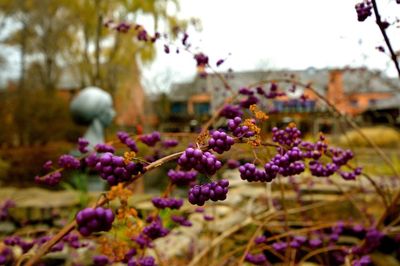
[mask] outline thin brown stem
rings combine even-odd
[[[314,256],[328,251],[337,250],[344,250],[344,248],[339,246],[327,246],[313,251],[309,253],[305,256],[303,257],[299,263],[299,265],[303,265],[307,260]]]
[[[377,0],[372,0],[372,3],[374,12],[376,19],[376,23],[378,26],[384,38],[384,39],[389,51],[391,59],[393,62],[397,71],[397,73],[400,79],[400,69],[396,54],[395,53],[393,49],[389,38],[387,34],[386,29],[381,19],[381,18],[376,1]]]
[[[44,255],[57,243],[66,235],[74,229],[77,225],[76,220],[74,220],[67,225],[48,241],[39,249],[37,251],[34,256],[29,259],[25,265],[26,266],[32,266],[36,264],[40,259]],[[183,152],[178,152],[173,154],[166,156],[152,163],[145,167],[145,172],[150,171],[160,166],[165,163],[176,159],[180,157]],[[130,188],[134,181],[143,176],[143,174],[139,174],[135,176],[129,181],[123,184],[125,188]],[[97,203],[92,206],[97,207],[102,206],[109,202],[109,199],[106,197],[102,197]],[[208,150],[208,146],[203,146],[205,147],[201,147],[202,150]]]
[[[242,228],[250,224],[255,221],[265,219],[272,220],[270,219],[286,215],[283,211],[267,211],[256,216],[255,218],[249,217],[239,224],[237,224],[226,230],[219,236],[211,241],[211,243],[196,255],[189,264],[188,266],[193,266],[198,265],[202,258],[206,255],[217,245],[222,241],[236,232]],[[294,208],[287,211],[287,214],[293,214],[305,212],[315,208],[319,208],[331,204],[337,203],[344,200],[344,196],[336,201],[328,202],[319,202],[307,205],[308,206],[302,206],[298,208]],[[273,237],[266,239],[269,240],[278,239],[286,236],[291,234],[287,233],[278,237]],[[303,230],[297,230],[296,233]],[[330,224],[331,227],[334,224]]]

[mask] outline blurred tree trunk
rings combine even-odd
[[[101,32],[103,25],[103,16],[102,16],[100,8],[101,0],[94,0],[95,2],[95,10],[97,19],[97,23],[95,41],[95,75],[94,84],[97,86],[102,87],[102,82],[100,70],[100,55],[101,49],[100,44],[101,36]]]
[[[26,72],[26,64],[27,44],[28,26],[26,22],[22,19],[21,24],[22,22],[22,32],[20,35],[20,58],[21,64],[20,69],[20,73],[17,91],[17,104],[15,112],[16,126],[17,131],[16,132],[16,143],[18,146],[23,145],[28,145],[27,128],[28,122],[28,117],[26,105],[26,90],[25,86]]]

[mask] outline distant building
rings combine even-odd
[[[200,115],[209,117],[232,93],[224,85],[219,76],[220,75],[228,82],[232,90],[236,92],[241,88],[264,80],[277,81],[284,79],[288,80],[293,79],[306,84],[311,84],[318,94],[323,95],[328,101],[334,105],[344,114],[352,116],[358,116],[371,110],[389,100],[394,102],[390,105],[398,108],[400,101],[400,97],[397,92],[400,87],[399,81],[385,76],[380,72],[362,68],[320,69],[310,68],[305,70],[252,71],[232,73],[225,73],[209,74],[204,78],[196,77],[192,82],[173,84],[169,96],[171,117],[178,116],[182,122],[186,120],[196,120]],[[269,101],[264,101],[260,103],[263,109],[269,111],[272,124],[284,120],[291,120],[303,125],[307,129],[318,130],[322,127],[334,127],[333,122],[327,108],[311,90],[298,87],[292,89],[288,83],[285,90],[288,94]],[[182,130],[183,123],[170,118],[168,122],[170,128],[174,126]],[[269,84],[262,86],[265,91],[269,91]],[[300,99],[299,95],[306,95],[306,100]],[[313,116],[308,115],[313,112]]]

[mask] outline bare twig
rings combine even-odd
[[[42,246],[38,249],[36,253],[28,260],[25,266],[32,266],[36,264],[40,259],[44,255],[57,243],[66,235],[74,229],[77,225],[76,220],[74,220],[62,229],[54,236]],[[165,163],[176,159],[180,157],[183,152],[179,152],[172,154],[162,158],[150,164],[145,167],[145,172],[150,171],[160,166]],[[102,206],[109,202],[109,199],[103,196],[97,203],[92,206],[97,207]],[[144,174],[139,174],[135,176],[129,181],[124,183],[124,187],[130,188],[131,184],[136,180]],[[203,150],[208,150],[208,146],[204,146],[200,148]]]
[[[265,219],[271,220],[273,218],[283,216],[286,214],[282,211],[276,211],[272,212],[268,211],[258,215],[254,218],[250,217],[246,218],[242,223],[235,225],[225,231],[219,236],[211,241],[210,245],[206,247],[192,259],[188,266],[193,266],[198,265],[201,259],[206,255],[216,246],[225,239],[230,236],[237,231],[255,221]],[[338,202],[345,200],[344,196],[336,201],[328,202],[319,202],[305,206],[300,207],[287,210],[287,214],[294,214],[303,212],[308,211],[312,209],[322,207],[331,204],[335,204]],[[289,233],[285,233],[279,237],[276,237],[276,239],[289,235]],[[275,238],[273,237],[266,239],[268,240],[272,240]]]
[[[376,23],[378,26],[384,38],[384,39],[389,51],[391,59],[393,62],[397,71],[399,77],[400,79],[400,69],[396,54],[395,53],[393,49],[389,38],[386,32],[386,29],[381,19],[376,0],[372,0],[372,3],[374,12],[376,19]]]
[[[328,251],[337,250],[343,250],[346,248],[339,246],[329,246],[325,247],[322,248],[318,249],[317,249],[309,253],[303,257],[299,263],[299,265],[303,265],[307,260],[314,256]]]

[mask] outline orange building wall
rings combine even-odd
[[[343,70],[334,70],[330,72],[330,80],[328,84],[327,100],[334,105],[340,111],[345,114],[352,115],[357,115],[361,113],[366,110],[369,106],[371,100],[377,100],[390,98],[394,94],[387,92],[365,92],[346,94],[344,93],[343,76]]]
[[[132,74],[131,78],[127,80],[118,88],[114,97],[116,113],[115,121],[117,125],[122,126],[133,126],[139,123],[143,125],[146,121],[145,112],[145,104],[146,98],[145,94],[138,77],[140,77],[140,73],[137,67],[132,67]]]

